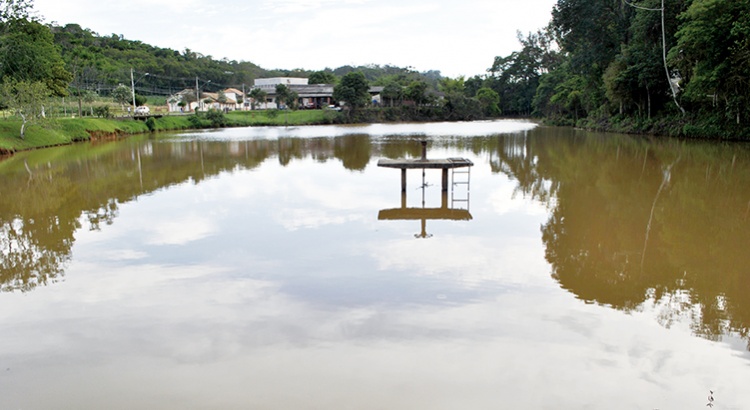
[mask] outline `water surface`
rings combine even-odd
[[[548,408],[669,409],[704,408],[711,389],[717,408],[745,408],[750,401],[748,341],[750,270],[750,151],[745,145],[657,140],[546,127],[519,120],[469,123],[379,125],[348,127],[245,128],[136,137],[113,143],[87,144],[21,153],[0,164],[0,408],[47,409],[209,409],[421,409]],[[449,192],[442,194],[440,171],[409,170],[406,195],[401,196],[399,171],[375,166],[380,158],[419,158],[422,138],[429,141],[428,158],[464,157],[475,163],[469,174],[454,174]]]

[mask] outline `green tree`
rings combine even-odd
[[[104,106],[99,106],[94,108],[93,110],[93,114],[101,118],[111,118],[112,115],[110,111],[110,106],[108,105],[102,105]],[[152,118],[148,118],[152,120],[154,119]]]
[[[293,90],[290,90],[287,96],[287,104],[292,110],[299,108],[299,96],[297,92]]]
[[[121,105],[121,109],[125,110],[124,109],[124,105],[132,103],[132,96],[131,89],[123,84],[119,84],[110,94],[113,100],[117,103]]]
[[[444,93],[448,94],[451,93],[463,93],[465,90],[465,76],[460,76],[454,79],[450,78],[444,78],[440,79],[438,85],[438,89]]]
[[[566,115],[564,107],[559,102],[553,102],[553,98],[557,95],[559,88],[570,76],[568,63],[566,61],[557,68],[541,76],[532,103],[534,114],[546,117],[560,122]]]
[[[366,106],[370,102],[369,87],[369,83],[361,71],[354,71],[344,75],[339,83],[334,87],[333,98],[339,102],[345,102],[347,107],[353,110]]]
[[[485,78],[480,76],[476,75],[464,81],[464,92],[467,97],[471,97],[475,96],[477,91],[481,88],[485,86]]]
[[[738,124],[750,118],[750,0],[723,1],[719,0],[695,0],[681,17],[684,22],[677,34],[678,43],[672,54],[672,59],[678,63],[680,70],[687,78],[685,94],[692,102],[706,109],[716,108],[726,114],[725,118]]]
[[[553,9],[550,28],[562,51],[566,56],[568,67],[564,72],[568,75],[576,77],[574,81],[578,92],[583,94],[577,99],[580,103],[576,111],[583,109],[583,115],[587,115],[604,105],[606,101],[603,77],[605,71],[621,50],[623,44],[627,43],[629,26],[635,9],[618,0],[559,0]],[[569,79],[562,79],[563,84]]]
[[[428,84],[422,80],[415,80],[410,83],[406,88],[404,94],[405,98],[414,102],[418,106],[425,104],[428,100],[426,92],[428,88]]]
[[[490,87],[500,95],[500,108],[502,112],[519,115],[529,115],[532,111],[533,99],[540,80],[541,76],[559,64],[560,57],[552,46],[552,37],[550,32],[540,30],[534,33],[529,33],[525,36],[518,32],[517,37],[523,48],[504,57],[496,57],[492,66],[489,70],[490,75],[483,84],[484,87]]]
[[[450,92],[445,95],[445,103],[444,107],[447,119],[457,121],[469,121],[479,119],[483,117],[483,110],[479,101],[475,98],[469,98],[462,92],[457,92]]]
[[[28,83],[43,82],[54,96],[67,96],[67,89],[72,77],[67,70],[58,50],[55,45],[53,35],[48,27],[40,23],[21,19],[3,22],[0,32],[0,78],[10,78]]]
[[[308,79],[309,84],[336,84],[336,76],[331,71],[327,71],[323,70],[324,71],[318,71],[311,73]]]
[[[219,128],[225,126],[227,122],[223,112],[214,108],[210,108],[205,114],[206,119],[210,120],[211,127],[215,128]]]
[[[381,95],[387,102],[392,108],[395,102],[396,103],[400,104],[403,99],[403,93],[404,95],[403,87],[395,81],[391,81],[385,85],[381,93]]]
[[[621,44],[625,43],[630,23],[630,18],[634,12],[633,8],[625,6],[621,1],[613,0],[558,0],[552,11],[553,18],[550,25],[563,51],[570,53],[571,61],[571,68],[574,73],[600,78],[603,72],[620,50]]]
[[[485,115],[491,117],[498,116],[500,112],[498,105],[500,101],[500,97],[497,92],[496,92],[490,88],[485,87],[478,90],[476,97],[482,106]]]
[[[0,87],[0,97],[4,106],[6,106],[22,119],[22,123],[20,131],[20,138],[25,139],[25,131],[28,124],[44,117],[44,104],[51,93],[45,83],[39,81],[35,82],[5,78]]]
[[[629,29],[629,34],[621,52],[605,71],[604,76],[607,98],[619,108],[620,113],[624,113],[636,106],[639,117],[644,111],[650,119],[652,111],[660,111],[671,99],[675,104],[682,112],[682,108],[678,101],[676,87],[671,80],[676,74],[667,66],[667,50],[675,45],[673,33],[677,30],[677,16],[683,9],[684,0],[669,0],[669,4],[664,0],[645,0],[637,3],[626,3],[635,10]]]
[[[250,91],[249,96],[251,99],[251,109],[255,110],[259,103],[265,103],[267,96],[266,92],[260,88],[254,88]]]
[[[578,119],[586,114],[587,99],[588,93],[587,94],[586,80],[583,76],[577,75],[571,75],[563,78],[564,81],[555,87],[555,92],[549,101],[553,104],[559,105],[565,109],[565,114],[573,116],[574,124],[578,121]]]
[[[296,109],[298,101],[298,93],[292,90],[284,84],[277,84],[275,91],[276,91],[276,95],[277,101],[291,109]]]
[[[146,104],[148,100],[149,99],[145,96],[144,96],[137,93],[135,95],[135,100],[136,106],[142,106]]]

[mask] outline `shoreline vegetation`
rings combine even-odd
[[[0,155],[23,150],[156,131],[269,125],[294,125],[454,121],[468,121],[489,118],[533,118],[549,125],[574,127],[594,131],[721,141],[750,141],[750,40],[750,0],[729,2],[717,0],[642,0],[635,4],[626,1],[614,8],[609,0],[558,0],[552,9],[552,18],[546,28],[527,33],[517,32],[520,49],[505,56],[496,56],[484,75],[443,77],[438,69],[419,72],[410,67],[374,64],[312,70],[265,69],[251,62],[222,60],[187,49],[180,51],[156,47],[118,35],[102,36],[77,24],[46,24],[33,10],[33,0],[0,1],[0,36],[0,108],[8,117],[0,121]],[[280,82],[271,94],[253,85],[257,79],[306,78],[308,84],[332,85],[332,92],[325,104],[346,102],[345,110],[294,110],[297,106],[317,106]],[[228,110],[270,101],[293,110],[236,111],[203,111],[198,115],[174,115],[137,121],[125,117],[125,107],[149,106],[162,113],[168,104],[176,104],[189,113],[196,105]]]
[[[330,124],[338,122],[337,117],[339,113],[331,111],[317,110],[285,112],[277,110],[259,111],[238,111],[225,114],[221,112],[202,112],[198,114],[172,115],[142,119],[135,119],[131,117],[107,118],[58,118],[43,120],[27,126],[25,138],[19,138],[22,123],[21,119],[8,119],[0,121],[0,157],[11,155],[16,152],[71,144],[81,142],[122,138],[133,135],[154,132],[233,127],[261,126],[308,125]]]
[[[22,120],[13,118],[0,119],[0,159],[21,151],[53,147],[82,142],[115,139],[146,133],[219,128],[265,126],[287,126],[395,122],[420,122],[477,120],[481,118],[452,118],[438,107],[384,107],[361,109],[350,113],[331,110],[262,110],[221,112],[216,110],[203,111],[196,114],[175,114],[136,119],[131,117],[105,118],[86,117],[82,118],[56,118],[39,121],[27,126],[25,138],[19,137]],[[574,123],[540,119],[546,125],[574,127],[595,131],[695,139],[732,140],[746,140],[745,136],[727,134],[725,130],[694,126],[693,122],[680,118],[636,122],[610,117],[594,121],[587,119]]]
[[[226,113],[216,110],[203,111],[196,114],[183,114],[167,115],[136,119],[129,117],[105,118],[86,117],[80,118],[53,118],[37,121],[27,126],[24,139],[20,138],[21,120],[14,118],[0,119],[0,158],[11,155],[16,152],[65,145],[80,142],[114,139],[145,133],[218,128],[264,126],[287,126],[417,121],[422,122],[472,120],[480,118],[452,118],[439,107],[402,107],[364,108],[350,112],[326,109],[318,110],[267,110],[233,111]]]

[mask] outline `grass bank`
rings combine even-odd
[[[265,110],[263,111],[236,111],[225,114],[220,112],[209,112],[196,115],[180,115],[152,118],[147,121],[128,119],[80,118],[67,118],[49,119],[27,125],[25,139],[20,139],[21,120],[13,118],[0,120],[0,155],[32,149],[70,144],[76,142],[120,137],[147,132],[224,127],[304,125],[329,124],[337,122],[341,113],[325,110],[311,110],[291,111]]]
[[[649,118],[642,118],[623,115],[605,115],[594,115],[576,120],[561,118],[547,118],[543,121],[548,125],[565,126],[571,126],[589,130],[643,135],[660,136],[688,139],[750,141],[750,128],[737,123],[733,120],[721,116],[694,114],[681,115],[677,114],[656,116]]]

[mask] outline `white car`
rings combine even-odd
[[[149,107],[145,106],[139,106],[135,108],[135,114],[138,115],[146,115],[150,113],[150,111]]]

